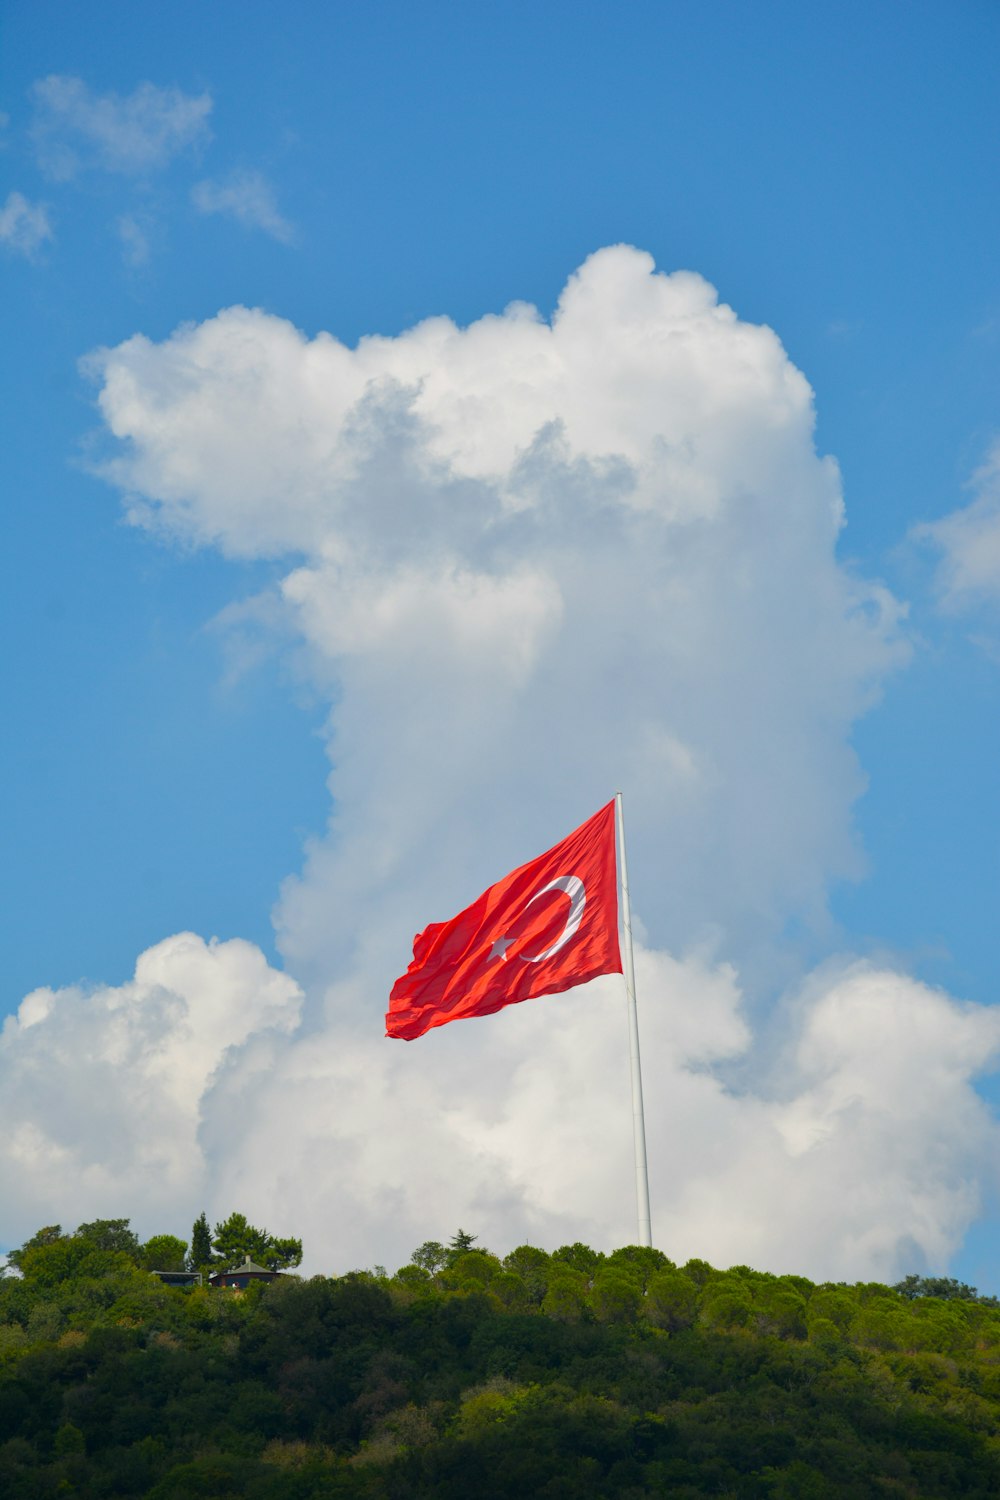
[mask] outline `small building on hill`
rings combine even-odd
[[[243,1263],[233,1269],[216,1272],[209,1277],[209,1283],[214,1288],[227,1288],[237,1290],[243,1290],[253,1282],[272,1282],[278,1278],[280,1273],[261,1267],[253,1262],[248,1254]]]
[[[202,1285],[202,1276],[200,1272],[186,1270],[176,1271],[165,1271],[155,1270],[150,1273],[158,1278],[166,1285],[179,1287]]]

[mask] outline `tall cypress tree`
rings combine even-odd
[[[188,1264],[190,1270],[202,1271],[212,1264],[216,1258],[213,1251],[211,1233],[204,1210],[193,1224]]]

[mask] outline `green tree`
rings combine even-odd
[[[605,1259],[604,1254],[580,1242],[559,1247],[552,1255],[552,1261],[562,1263],[585,1275],[588,1279],[592,1277],[596,1269]]]
[[[509,1422],[532,1391],[530,1387],[518,1386],[505,1377],[495,1376],[487,1382],[463,1393],[455,1422],[455,1429],[462,1438],[473,1438],[487,1430]]]
[[[972,1346],[975,1338],[965,1313],[966,1299],[949,1299],[923,1298],[911,1311],[905,1341],[907,1348],[929,1349],[941,1353],[956,1354]]]
[[[530,1245],[523,1245],[510,1252],[503,1260],[504,1269],[519,1278],[523,1284],[528,1297],[534,1304],[540,1304],[546,1293],[551,1262],[550,1257],[545,1252]]]
[[[492,1279],[489,1284],[489,1292],[505,1310],[518,1312],[527,1311],[535,1304],[528,1291],[522,1278],[514,1272],[501,1270]]]
[[[830,1321],[840,1332],[846,1332],[857,1310],[857,1301],[845,1288],[834,1286],[820,1286],[814,1291],[809,1299],[807,1309],[807,1322],[810,1329],[816,1320]]]
[[[649,1281],[644,1309],[645,1315],[653,1325],[673,1332],[691,1326],[696,1319],[698,1307],[698,1288],[688,1276],[678,1270],[661,1270],[653,1275]]]
[[[446,1263],[448,1256],[447,1250],[440,1242],[432,1241],[427,1241],[411,1253],[411,1261],[430,1275],[434,1275]]]
[[[478,1236],[469,1234],[460,1227],[449,1243],[446,1254],[446,1265],[451,1266],[458,1257],[471,1250]]]
[[[59,1456],[75,1455],[85,1453],[85,1440],[82,1432],[77,1426],[70,1422],[64,1422],[55,1433],[53,1444],[53,1451]]]
[[[909,1319],[898,1299],[888,1296],[873,1296],[857,1309],[850,1326],[851,1337],[854,1342],[870,1347],[883,1350],[901,1349],[908,1346]]]
[[[830,1319],[819,1316],[814,1317],[810,1316],[808,1323],[808,1335],[810,1342],[828,1354],[833,1355],[839,1351],[845,1342],[845,1336],[841,1329]]]
[[[673,1265],[662,1252],[652,1247],[630,1245],[615,1250],[607,1258],[605,1264],[631,1270],[639,1274],[643,1290],[647,1285],[651,1276],[657,1272]]]
[[[758,1332],[785,1338],[805,1339],[807,1327],[805,1300],[800,1293],[781,1279],[774,1279],[757,1287],[754,1298],[754,1313]]]
[[[152,1237],[141,1247],[140,1264],[144,1270],[180,1271],[185,1268],[187,1244],[175,1235],[161,1234]]]
[[[63,1233],[51,1234],[50,1230],[59,1226],[51,1226],[46,1230],[40,1231],[9,1257],[12,1264],[16,1266],[29,1286],[51,1288],[71,1278],[87,1254],[88,1248],[85,1243]]]
[[[623,1323],[635,1321],[643,1294],[641,1273],[637,1268],[607,1264],[600,1267],[595,1274],[589,1298],[590,1305],[598,1321],[604,1323]]]
[[[738,1277],[725,1276],[709,1281],[703,1290],[700,1301],[699,1320],[708,1327],[717,1330],[729,1330],[747,1325],[751,1318],[753,1309],[749,1287]]]
[[[699,1258],[691,1258],[682,1269],[686,1275],[700,1287],[704,1285],[717,1274],[709,1263]]]
[[[411,1289],[426,1288],[430,1282],[430,1275],[423,1267],[410,1262],[397,1270],[393,1279],[396,1283]]]
[[[501,1269],[501,1264],[497,1258],[485,1251],[471,1250],[452,1258],[443,1279],[448,1288],[458,1290],[475,1290],[484,1289]]]
[[[137,1264],[140,1256],[140,1243],[138,1237],[129,1227],[130,1223],[128,1218],[122,1219],[101,1219],[79,1225],[76,1231],[76,1236],[85,1240],[97,1250],[109,1252],[118,1252],[129,1256]]]
[[[291,1237],[281,1238],[273,1236],[266,1230],[251,1225],[243,1214],[235,1212],[216,1226],[212,1246],[217,1261],[221,1269],[233,1269],[242,1263],[247,1257],[269,1270],[280,1270],[299,1265],[302,1258],[302,1241]]]
[[[942,1300],[972,1301],[995,1306],[999,1305],[997,1297],[981,1295],[975,1287],[952,1278],[942,1277],[922,1277],[911,1273],[901,1281],[895,1284],[893,1289],[909,1300],[930,1296]]]
[[[587,1304],[587,1276],[564,1263],[552,1267],[545,1296],[541,1305],[542,1312],[557,1321],[575,1323],[583,1317]]]
[[[43,1227],[39,1230],[20,1247],[9,1252],[7,1256],[7,1264],[12,1267],[23,1272],[23,1264],[25,1256],[31,1251],[51,1245],[64,1238],[60,1224]]]
[[[35,1302],[27,1321],[26,1330],[30,1342],[51,1341],[57,1338],[65,1326],[65,1320],[58,1306],[48,1300]]]
[[[136,1266],[139,1253],[138,1237],[129,1229],[129,1220],[99,1220],[82,1225],[72,1234],[63,1234],[58,1225],[47,1226],[10,1254],[9,1259],[30,1286],[52,1288],[69,1281],[95,1279],[128,1271]]]
[[[193,1224],[190,1250],[187,1259],[187,1269],[202,1271],[211,1266],[215,1259],[212,1243],[212,1238],[206,1215],[204,1210]]]

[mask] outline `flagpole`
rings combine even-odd
[[[645,1138],[644,1117],[630,908],[622,798],[621,791],[615,795],[618,828],[619,866],[624,943],[624,971],[628,1020],[638,1231],[638,1241],[641,1246],[651,1246],[651,1220]]]

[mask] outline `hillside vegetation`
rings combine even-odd
[[[244,1497],[248,1500],[418,1500],[418,1496],[493,1500],[729,1496],[735,1497],[924,1496],[994,1497],[1000,1493],[1000,1306],[958,1283],[910,1278],[899,1286],[823,1284],[692,1261],[679,1268],[658,1251],[628,1247],[605,1256],[577,1243],[550,1254],[527,1245],[498,1260],[460,1231],[447,1247],[429,1241],[393,1276],[379,1269],[305,1280],[291,1274],[242,1292],[165,1287],[147,1269],[159,1257],[192,1260],[186,1242],[164,1235],[142,1246],[123,1220],[42,1231],[11,1257],[17,1272],[0,1278],[0,1492],[9,1500],[55,1496]],[[287,1265],[302,1254],[299,1241],[273,1239],[235,1215],[211,1237],[202,1217],[193,1239],[210,1266],[235,1257],[233,1219]]]

